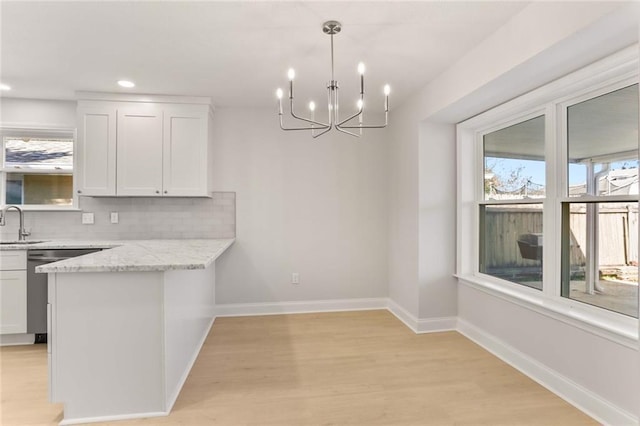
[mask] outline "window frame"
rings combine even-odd
[[[544,227],[545,219],[545,200],[549,197],[545,191],[545,198],[531,199],[497,200],[489,200],[484,198],[484,179],[477,179],[475,190],[475,199],[477,204],[476,215],[474,226],[476,238],[474,250],[474,262],[473,269],[475,274],[483,279],[501,285],[506,285],[517,291],[521,290],[533,296],[541,291],[517,283],[505,280],[480,272],[480,206],[495,205],[520,205],[527,204],[536,205],[543,204],[543,236],[546,232]],[[475,162],[478,171],[484,171],[484,136],[491,133],[507,128],[540,116],[544,116],[545,126],[545,140],[547,139],[549,126],[549,119],[551,115],[547,106],[527,109],[504,118],[504,120],[481,127],[475,128],[475,149],[476,157]],[[543,293],[545,286],[544,281],[546,261],[543,261]],[[547,162],[547,148],[545,144],[545,166]],[[545,171],[545,189],[547,184],[548,177]],[[543,253],[543,260],[547,254]]]
[[[6,206],[6,185],[8,173],[14,173],[19,170],[29,174],[55,174],[55,170],[53,167],[48,169],[43,167],[18,169],[11,167],[5,167],[5,144],[4,140],[6,136],[11,136],[18,137],[22,135],[45,138],[49,137],[56,138],[72,139],[73,143],[73,162],[70,173],[68,169],[63,170],[64,174],[68,174],[72,176],[72,205],[61,206],[42,204],[19,204],[18,206],[25,211],[79,211],[78,203],[76,174],[78,169],[77,146],[77,136],[75,128],[33,125],[16,125],[0,123],[0,147],[2,148],[0,154],[0,206]]]
[[[456,276],[461,283],[515,303],[633,348],[637,348],[638,336],[638,319],[567,298],[561,296],[561,210],[563,202],[581,202],[587,198],[568,196],[568,154],[566,116],[567,107],[626,86],[639,83],[637,46],[631,46],[615,54],[458,124],[457,129],[457,170],[458,184]],[[545,245],[543,253],[543,287],[541,291],[484,274],[479,272],[480,236],[479,206],[494,204],[538,204],[543,202],[543,230]],[[545,115],[545,199],[529,200],[484,200],[484,180],[483,135],[539,115],[542,110]],[[622,196],[627,201],[639,202],[637,196]],[[614,200],[612,196],[596,198],[605,201]]]

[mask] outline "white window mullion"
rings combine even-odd
[[[557,184],[559,167],[562,162],[562,157],[558,155],[557,144],[558,139],[556,127],[558,122],[553,104],[548,104],[545,109],[545,159],[546,195],[543,205],[543,233],[544,237],[543,248],[543,286],[542,290],[545,295],[551,298],[559,293],[560,264],[559,260],[561,244],[559,224],[560,212],[556,207],[559,188]]]
[[[5,206],[6,204],[6,174],[4,171],[0,170],[0,206]]]

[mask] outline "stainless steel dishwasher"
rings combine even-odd
[[[48,249],[44,250],[28,250],[27,255],[27,333],[36,334],[35,343],[46,343],[47,321],[48,281],[48,274],[35,273],[35,267],[45,264],[59,261],[96,252],[103,249]]]

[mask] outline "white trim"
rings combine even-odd
[[[120,415],[99,416],[95,417],[91,417],[68,419],[64,419],[58,423],[60,426],[69,425],[114,421],[135,419],[142,418],[148,418],[168,416],[170,412],[149,412],[147,413],[140,413]]]
[[[477,277],[469,276],[457,276],[459,283],[493,296],[562,322],[613,342],[632,349],[638,349],[638,335],[637,320],[630,317],[618,318],[621,314],[616,314],[576,302],[563,298],[546,298],[541,295],[528,295],[517,288],[511,288],[500,283],[494,283],[488,280],[482,280]],[[612,320],[608,320],[609,317],[617,317]]]
[[[197,349],[193,354],[191,359],[188,364],[188,368],[186,368],[182,376],[179,381],[178,385],[173,395],[169,396],[168,403],[167,408],[166,406],[167,414],[171,412],[176,401],[190,373],[192,368],[201,352],[203,346],[215,321],[216,317],[214,316],[211,320],[206,330],[203,334],[198,344]]]
[[[247,316],[272,315],[302,313],[329,312],[352,311],[364,310],[387,309],[388,298],[364,298],[360,299],[346,299],[284,302],[260,303],[216,304],[216,317],[235,316]]]
[[[416,333],[419,334],[438,332],[454,331],[457,330],[457,325],[458,317],[437,317],[435,318],[419,319]]]
[[[34,344],[35,338],[35,334],[4,334],[0,336],[0,347],[4,346],[31,345]]]
[[[387,310],[403,323],[416,334],[421,334],[437,332],[455,331],[457,327],[457,317],[439,317],[422,319],[415,317],[394,301],[392,299],[388,299],[387,304]]]
[[[527,376],[598,421],[608,425],[638,424],[639,420],[636,416],[622,409],[552,369],[544,365],[463,319],[458,318],[458,331],[463,335]]]
[[[79,207],[67,206],[45,205],[18,205],[24,212],[76,212],[84,211]],[[10,215],[15,211],[10,211],[6,213]]]
[[[211,97],[181,96],[164,95],[142,94],[116,93],[100,92],[92,92],[78,91],[75,93],[77,101],[83,101],[87,100],[96,101],[138,102],[163,103],[173,103],[196,104],[208,105],[213,107],[213,103]]]
[[[408,312],[394,301],[388,298],[364,298],[362,299],[346,299],[311,301],[280,302],[268,303],[224,304],[216,304],[216,316],[220,317],[231,316],[250,316],[307,313],[334,312],[387,309],[416,334],[456,330],[457,317],[443,317],[419,319]]]
[[[387,310],[390,312],[410,329],[415,333],[418,333],[418,325],[419,321],[417,317],[414,316],[392,299],[388,299],[387,304]]]

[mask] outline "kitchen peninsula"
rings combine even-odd
[[[50,401],[64,403],[64,418],[60,424],[69,424],[167,415],[174,404],[215,318],[215,260],[233,243],[234,239],[211,239],[207,240],[156,240],[112,242],[108,250],[37,267],[37,272],[49,274],[48,309],[48,342]],[[31,247],[54,248],[66,247],[66,243],[40,243]]]

